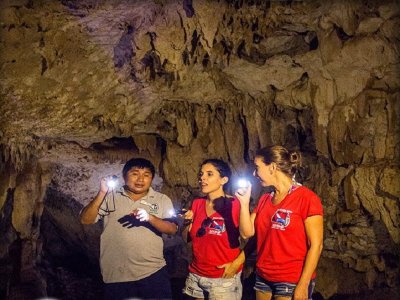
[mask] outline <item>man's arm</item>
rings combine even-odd
[[[96,219],[101,205],[107,193],[108,187],[107,189],[106,178],[102,178],[100,184],[100,189],[98,193],[94,199],[85,207],[84,208],[80,214],[80,222],[83,224],[92,224],[96,222]]]
[[[98,215],[99,209],[104,198],[106,194],[100,191],[99,192],[96,196],[82,211],[80,215],[80,222],[83,224],[94,224]]]
[[[172,235],[176,234],[178,227],[176,224],[170,221],[166,218],[170,213],[173,208],[172,202],[168,197],[164,195],[163,211],[162,216],[164,218],[160,218],[154,215],[149,214],[145,209],[141,208],[137,209],[134,213],[137,219],[138,219],[142,222],[147,222],[151,225],[158,231],[161,233]]]
[[[177,226],[176,224],[159,218],[153,215],[149,215],[149,219],[148,222],[156,229],[160,232],[166,234],[174,235],[177,231]]]

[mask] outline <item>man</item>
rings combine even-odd
[[[171,200],[165,195],[157,192],[150,187],[155,174],[155,168],[150,161],[140,158],[135,158],[128,161],[125,165],[122,172],[125,185],[115,191],[109,191],[106,177],[101,180],[100,189],[97,195],[81,212],[80,219],[82,224],[92,224],[103,218],[103,229],[100,245],[100,264],[105,286],[105,298],[114,300],[131,298],[152,299],[172,299],[171,289],[163,253],[163,246],[162,233],[169,234],[175,234],[177,230],[177,225],[165,219],[170,217],[170,213],[173,208]]]

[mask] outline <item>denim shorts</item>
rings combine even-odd
[[[258,275],[256,275],[256,280],[254,288],[257,292],[258,291],[270,293],[275,296],[288,297],[292,297],[297,284],[285,282],[272,282],[264,279]],[[308,300],[312,300],[312,296],[313,290],[315,286],[315,281],[316,280],[312,279],[308,287]]]
[[[183,293],[195,298],[207,298],[211,300],[215,299],[222,300],[240,300],[242,295],[241,271],[232,278],[213,278],[203,277],[199,275],[193,273],[189,273],[188,277],[187,277]]]

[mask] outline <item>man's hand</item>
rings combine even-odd
[[[100,193],[106,194],[108,191],[107,181],[108,177],[103,177],[102,179],[101,177],[100,186]]]
[[[84,207],[80,214],[80,222],[83,224],[92,224],[96,222],[100,207],[106,196],[108,191],[107,181],[107,177],[101,178],[99,191],[95,197],[89,204]]]
[[[142,222],[148,222],[150,218],[150,216],[148,212],[145,209],[141,208],[137,208],[139,209],[134,210],[133,214],[136,218]]]

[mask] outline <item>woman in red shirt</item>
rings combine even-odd
[[[242,288],[240,276],[244,257],[239,247],[240,243],[239,222],[240,204],[237,199],[227,195],[225,191],[232,172],[229,167],[224,161],[217,159],[208,159],[203,162],[199,174],[199,181],[201,190],[205,197],[193,200],[191,209],[183,216],[191,222],[183,232],[184,238],[192,241],[193,259],[189,267],[189,272],[183,292],[196,299],[218,299],[241,300]]]
[[[312,291],[314,287],[315,270],[322,250],[323,238],[323,209],[320,200],[317,195],[307,188],[294,181],[294,176],[301,165],[301,157],[299,152],[290,152],[282,146],[274,146],[261,149],[257,152],[254,163],[256,167],[253,175],[258,178],[263,187],[273,187],[273,192],[262,195],[254,211],[250,214],[249,206],[251,189],[251,185],[246,189],[240,190],[235,194],[241,203],[240,218],[240,232],[242,237],[246,239],[255,235],[257,244],[256,279],[255,287],[257,300],[270,300],[273,295],[276,300],[290,299],[301,300],[311,299]]]

